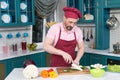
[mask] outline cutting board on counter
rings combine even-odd
[[[74,69],[71,69],[70,67],[60,67],[62,68],[57,68],[58,75],[71,75],[84,74],[90,74],[90,72],[88,68],[83,69],[83,71],[78,70]]]

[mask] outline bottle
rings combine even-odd
[[[14,43],[12,46],[13,52],[17,52],[17,43]]]
[[[27,43],[25,38],[23,37],[21,44],[22,51],[27,50]]]

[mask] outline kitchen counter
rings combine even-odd
[[[16,53],[7,53],[9,54],[1,53],[0,56],[0,60],[4,60],[8,59],[22,56],[29,55],[37,53],[44,52],[44,50],[42,49],[34,51],[22,51],[24,52],[20,51]]]
[[[34,51],[29,52],[31,51],[24,52],[20,52],[8,54],[1,53],[0,56],[0,60],[10,59],[11,58],[18,57],[22,56],[29,55],[36,53],[44,52],[44,50],[42,49]],[[116,54],[110,53],[108,49],[106,50],[100,50],[88,48],[85,48],[85,52],[88,53],[92,54],[90,53],[94,54],[98,54],[111,56],[120,57],[120,54]]]
[[[111,52],[110,53],[108,49],[104,50],[100,50],[96,49],[86,48],[85,51],[87,53],[99,54],[104,55],[111,56],[120,57],[120,54],[115,54]]]
[[[118,73],[106,72],[104,76],[99,78],[95,78],[90,75],[91,74],[87,74],[73,75],[60,75],[56,78],[45,78],[39,77],[35,79],[30,79],[33,80],[120,80],[120,76],[119,78],[120,74],[120,73]],[[22,72],[23,70],[23,68],[17,68],[13,69],[13,71],[4,79],[7,80],[27,80],[29,79],[25,79]],[[39,72],[41,72],[41,70],[46,69],[50,69],[48,68],[39,68]],[[56,70],[56,68],[53,69]]]

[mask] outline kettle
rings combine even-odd
[[[119,22],[117,18],[116,19],[115,15],[112,15],[111,17],[107,19],[106,23],[109,29],[115,29],[119,27]]]

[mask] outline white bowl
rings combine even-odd
[[[28,18],[25,14],[21,14],[21,22],[25,23],[28,22]]]
[[[10,23],[11,22],[11,18],[10,14],[3,14],[1,17],[2,21],[5,23]]]

